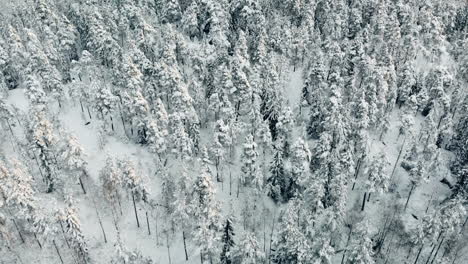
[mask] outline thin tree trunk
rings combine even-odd
[[[186,232],[182,231],[183,239],[184,249],[186,261],[187,261],[189,260],[186,246],[186,240],[185,233]]]
[[[422,245],[418,252],[418,253],[415,260],[414,264],[417,264],[417,262],[423,249],[423,245]]]
[[[355,174],[355,178],[353,183],[352,190],[354,190],[355,186],[359,173],[361,165],[362,159],[361,157],[358,161],[358,163],[356,167]]]
[[[371,201],[370,200],[371,194],[373,193],[368,193],[367,202]]]
[[[8,246],[6,246],[9,251],[14,255],[15,255],[15,256],[19,261],[19,263],[24,264],[24,263],[19,254],[18,254],[14,251],[13,250],[10,246],[6,245]]]
[[[434,251],[436,247],[436,246],[435,244],[432,248],[431,252],[430,252],[429,256],[426,261],[425,264],[429,264],[428,263],[432,256],[432,254]]]
[[[362,204],[361,211],[364,211],[365,207],[366,199],[367,192],[364,192],[364,194]]]
[[[432,260],[430,264],[433,264],[435,260],[437,257],[438,253],[445,238],[446,237],[443,237],[440,242],[438,247]]]
[[[62,264],[64,264],[62,257],[55,242],[55,240],[51,241],[53,242],[54,246],[59,257]]]
[[[146,212],[146,218],[148,233],[148,235],[151,235],[151,232],[149,222],[148,212],[146,210],[145,214]]]
[[[159,245],[159,242],[158,229],[157,213],[157,212],[156,210],[155,225],[155,230],[156,240],[156,244]]]
[[[117,191],[117,188],[115,191],[117,200],[118,202],[121,215],[123,215],[123,213],[121,203],[120,197]]]
[[[107,244],[107,239],[106,235],[102,222],[99,212],[97,208],[96,202],[95,201],[93,197],[92,199],[94,206],[97,216],[100,227],[103,234],[105,244],[106,242]]]
[[[132,192],[132,198],[134,209],[135,216],[136,218],[137,226],[139,229],[140,225],[138,215],[136,207],[135,199],[133,191]]]
[[[237,199],[239,197],[240,189],[241,181],[239,178],[238,183],[237,188],[238,186],[237,191]]]
[[[409,200],[415,187],[413,183],[413,185],[411,187],[407,200],[405,204],[404,210],[406,210]]]
[[[166,243],[168,255],[169,264],[173,263],[171,261],[170,248],[168,239],[168,235],[166,231]]]
[[[42,249],[42,245],[37,237],[36,233],[33,234],[36,241],[40,249]]]
[[[345,258],[348,246],[350,241],[352,230],[352,226],[351,226],[349,231],[347,240],[345,248],[343,252],[341,263],[342,264],[344,263]]]
[[[115,130],[114,129],[113,120],[112,116],[110,116],[111,126],[112,131],[114,132]]]
[[[273,236],[275,225],[276,220],[276,216],[275,213],[274,213],[272,221],[272,226],[271,230],[269,246],[268,261],[269,264],[271,263],[271,254],[272,248]]]
[[[84,110],[83,105],[81,99],[79,100],[82,112],[83,114],[84,112]]]
[[[432,193],[429,201],[428,202],[425,212],[426,214],[428,211],[429,207],[432,200],[433,194],[435,193]]]
[[[43,182],[46,182],[46,180],[41,168],[41,167],[38,161],[36,154],[34,150],[32,150],[34,157],[35,160],[38,167],[38,168],[43,180]]]
[[[122,112],[120,104],[118,104],[119,110],[120,115],[122,124],[123,126],[125,136],[127,136],[128,137],[126,128],[125,123]]]
[[[80,184],[84,194],[86,195],[87,194],[85,189],[84,186],[82,179],[82,176],[77,177],[79,178],[79,182]]]
[[[87,111],[90,119],[92,119],[90,112],[89,106],[87,106]]]
[[[16,229],[23,244],[25,243],[25,241],[23,237],[21,232],[20,231],[18,226],[15,220],[13,218],[12,220],[14,224],[15,228]]]
[[[264,208],[263,217],[263,249],[266,255],[266,219],[265,221],[266,213]]]
[[[394,167],[391,174],[390,179],[391,181],[393,177],[395,171],[400,158],[404,148],[406,139],[406,135],[405,137],[402,144],[401,148],[397,157],[397,159],[394,165]]]
[[[65,235],[65,232],[61,221],[59,221],[59,223],[61,227],[62,233],[65,241],[68,248],[71,248],[67,239]]]
[[[464,228],[468,221],[468,216],[467,216],[463,225],[462,226],[462,230]]]

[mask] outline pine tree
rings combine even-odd
[[[72,244],[74,249],[81,259],[86,263],[90,260],[88,249],[88,246],[82,231],[77,209],[76,210],[75,204],[72,198],[68,196],[67,201],[67,206],[57,212],[57,217],[59,221],[63,224],[65,231],[66,239]]]
[[[301,209],[299,200],[293,199],[295,200],[290,201],[281,221],[279,232],[274,243],[275,249],[272,258],[275,263],[312,263],[312,245],[301,228],[301,226],[298,222],[298,213]]]
[[[261,189],[263,185],[261,174],[258,164],[258,159],[257,144],[254,142],[252,134],[248,134],[246,138],[243,146],[243,150],[241,158],[242,165],[241,170],[242,171],[240,179],[240,184],[245,185],[243,186],[248,186],[252,185],[259,189]]]
[[[54,136],[52,125],[46,116],[45,109],[39,105],[36,109],[32,109],[29,134],[30,141],[33,146],[38,154],[36,158],[41,167],[40,172],[44,178],[46,182],[47,188],[47,192],[49,193],[55,190],[56,175],[55,170],[53,147],[56,143],[57,140],[55,134]]]
[[[268,194],[275,202],[280,202],[286,199],[287,195],[288,185],[287,176],[285,172],[283,157],[284,156],[282,148],[276,145],[273,152],[273,158],[270,164],[269,171],[271,175],[267,179],[267,183],[266,181]]]
[[[172,113],[171,118],[170,128],[169,130],[171,134],[170,141],[172,146],[171,151],[175,156],[176,158],[183,159],[189,159],[192,153],[193,145],[192,139],[189,136],[183,123],[183,117],[178,113]]]
[[[254,233],[248,233],[248,232],[243,235],[236,248],[232,258],[236,259],[234,263],[244,263],[249,264],[262,263],[265,259],[265,255],[262,251]]]
[[[124,246],[122,241],[121,240],[120,235],[117,236],[119,236],[118,241],[114,246],[115,246],[115,254],[111,261],[111,264],[152,264],[154,263],[150,258],[143,256],[141,252],[137,250],[130,251]]]
[[[214,199],[215,189],[211,180],[211,176],[206,167],[203,166],[194,184],[194,214],[197,220],[194,235],[195,240],[201,247],[201,253],[202,264],[205,261],[212,261],[212,259],[216,253],[219,240],[218,232],[220,231],[220,222],[219,207],[216,200]]]
[[[87,166],[87,162],[83,159],[85,158],[85,154],[83,149],[74,135],[68,135],[67,139],[63,144],[61,148],[61,152],[60,157],[62,160],[65,168],[73,173],[77,173],[76,177],[77,177],[80,183],[84,193],[86,193],[85,188],[82,181],[82,176],[88,177]]]
[[[173,0],[168,0],[163,2],[164,3],[163,8],[163,14],[164,22],[169,23],[173,23],[179,21],[181,18],[181,12],[180,8],[179,1]]]
[[[291,164],[291,176],[287,196],[290,198],[294,196],[296,192],[301,191],[302,184],[301,184],[304,180],[308,171],[308,164],[311,158],[311,153],[308,144],[300,137],[293,145],[291,149],[290,166]]]
[[[166,137],[167,131],[162,130],[158,125],[157,123],[159,123],[154,119],[150,119],[147,123],[146,140],[150,152],[153,153],[157,154],[159,159],[163,156],[166,151],[167,147]]]
[[[120,205],[120,188],[122,184],[122,177],[121,179],[122,174],[114,159],[111,156],[106,158],[105,166],[101,169],[100,174],[100,179],[102,183],[103,193],[104,191],[104,197],[108,199],[114,207],[117,200]]]
[[[188,34],[191,39],[192,39],[200,34],[199,29],[198,19],[197,15],[200,11],[200,9],[197,3],[197,1],[193,1],[190,5],[185,11],[182,17],[182,26],[186,34]]]
[[[368,222],[361,222],[356,228],[354,233],[354,237],[348,250],[350,253],[348,257],[347,263],[370,264],[376,263],[372,256],[373,254],[373,244],[370,238]]]
[[[367,169],[367,179],[365,183],[366,187],[366,191],[368,192],[367,196],[367,200],[369,200],[372,193],[376,192],[380,193],[384,192],[388,190],[390,180],[390,176],[387,171],[390,164],[387,159],[384,153],[380,153],[379,155],[374,157],[370,163]],[[365,201],[363,201],[363,209],[365,204]],[[366,197],[366,195],[363,196]]]
[[[226,217],[225,223],[223,229],[223,234],[221,242],[223,246],[220,258],[220,263],[223,264],[229,264],[233,263],[234,254],[233,250],[234,251],[233,247],[235,246],[234,238],[235,234],[233,230],[233,223],[232,218],[228,217],[227,219]]]
[[[222,163],[226,158],[226,150],[230,148],[232,141],[229,132],[229,126],[222,121],[224,120],[218,120],[214,128],[214,132],[213,137],[214,137],[213,144],[211,151],[214,155],[217,177],[217,181],[221,181],[220,172]]]
[[[146,203],[149,202],[149,192],[146,185],[145,185],[141,176],[137,171],[135,166],[133,162],[127,158],[126,159],[118,161],[118,165],[121,172],[122,186],[125,189],[129,191],[132,198],[136,220],[137,222],[137,226],[140,227],[136,206],[136,202],[141,200]]]
[[[409,172],[410,181],[411,185],[407,200],[405,204],[405,210],[407,206],[410,198],[415,188],[419,186],[423,181],[425,181],[426,168],[425,167],[426,165],[424,161],[425,160],[419,159],[416,164],[416,166],[412,168]]]

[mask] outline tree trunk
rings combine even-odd
[[[16,229],[23,244],[25,243],[25,241],[23,237],[21,232],[20,231],[18,226],[15,220],[13,218],[12,220],[14,224],[15,228]]]
[[[36,233],[33,234],[36,241],[40,249],[42,249],[42,245],[37,237]]]
[[[19,263],[24,264],[24,263],[19,254],[18,254],[14,251],[13,250],[9,245],[6,245],[6,248],[18,259]]]
[[[145,214],[146,212],[146,218],[148,233],[148,235],[151,235],[151,232],[149,222],[148,212],[146,210]]]
[[[414,264],[417,264],[417,262],[423,249],[423,246],[425,245],[422,245],[417,254]]]
[[[373,193],[368,193],[367,202],[371,201],[370,200],[371,194]]]
[[[83,105],[81,99],[79,100],[82,112],[83,114],[84,112],[84,110]]]
[[[173,263],[171,261],[170,248],[168,239],[168,235],[166,232],[166,243],[168,255],[169,264]]]
[[[115,130],[114,129],[113,120],[112,116],[110,116],[111,126],[112,131],[114,132]]]
[[[140,225],[138,215],[136,207],[135,199],[133,191],[132,192],[132,198],[134,209],[135,216],[136,218],[137,226],[139,229]]]
[[[229,180],[229,195],[232,195],[232,173],[230,168],[229,171],[230,169],[229,175],[230,179]]]
[[[97,208],[96,202],[95,201],[93,197],[92,199],[94,206],[97,216],[100,227],[103,234],[104,242],[107,243],[107,239],[106,234],[104,230],[101,218],[99,212]]]
[[[400,158],[404,148],[406,139],[406,135],[405,137],[402,144],[401,148],[397,157],[397,159],[394,165],[394,167],[391,174],[390,179],[391,181],[393,177],[395,171]]]
[[[84,186],[82,179],[82,176],[79,176],[79,182],[83,191],[84,194],[86,195],[87,194],[85,189]]]
[[[357,178],[358,178],[359,173],[361,165],[362,159],[361,157],[358,161],[355,172],[355,178],[353,183],[352,190],[354,190]]]
[[[347,240],[345,248],[343,252],[342,258],[341,260],[341,264],[345,263],[344,262],[347,250],[351,237],[352,230],[352,226],[350,226]]]
[[[155,223],[155,230],[156,240],[156,244],[159,245],[159,241],[158,230],[157,213],[157,212],[156,210]]]
[[[87,111],[90,119],[92,119],[90,112],[89,106],[87,106]]]
[[[65,232],[61,221],[59,221],[59,225],[60,224],[63,236],[68,248],[71,248],[67,239],[65,235]]]
[[[435,193],[432,193],[429,201],[428,202],[425,212],[426,214],[428,211],[429,207],[432,200],[433,194]]]
[[[186,246],[186,240],[185,233],[186,232],[182,231],[183,239],[184,249],[186,261],[187,261],[189,260]]]
[[[361,211],[364,211],[365,207],[366,199],[367,192],[364,192],[364,194],[362,204]]]
[[[425,264],[429,264],[428,263],[432,256],[432,254],[434,251],[436,247],[436,245],[434,245],[429,255],[429,256],[426,261]]]
[[[437,257],[438,253],[445,238],[446,237],[443,237],[440,242],[438,247],[433,258],[431,262],[431,264],[433,264],[435,260]]]
[[[263,248],[265,255],[266,253],[266,221],[265,217],[266,219],[266,213],[264,208],[263,217]]]
[[[239,198],[240,188],[241,184],[241,180],[239,178],[237,188],[237,198]]]
[[[413,183],[413,185],[411,187],[407,200],[405,204],[404,210],[406,210],[409,200],[415,187]]]
[[[54,246],[59,257],[62,264],[64,264],[62,257],[55,242],[55,240],[51,241],[53,242]]]
[[[117,189],[115,191],[117,200],[118,202],[121,215],[123,215],[122,206],[121,207],[121,202]]]
[[[272,221],[272,226],[271,230],[269,246],[268,261],[269,264],[271,263],[271,256],[272,248],[273,236],[275,225],[276,220],[276,216],[274,213]]]
[[[46,180],[41,168],[41,167],[37,158],[35,151],[33,149],[32,153],[33,151],[34,158],[38,167],[38,168],[43,180],[43,182],[46,182]]]

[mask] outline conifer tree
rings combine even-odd
[[[246,138],[245,142],[243,146],[243,150],[241,158],[242,162],[240,183],[245,186],[249,186],[251,185],[257,188],[261,189],[263,185],[261,174],[258,164],[258,157],[257,144],[254,142],[252,134],[248,134]]]
[[[120,206],[120,188],[122,184],[121,172],[115,161],[112,157],[107,157],[106,160],[105,165],[100,172],[100,181],[101,179],[104,195],[108,200],[114,207],[116,202],[118,202]]]
[[[219,237],[218,233],[221,227],[219,210],[219,206],[214,198],[215,190],[214,186],[211,180],[211,176],[206,167],[203,166],[194,184],[194,214],[197,220],[194,235],[195,240],[201,247],[201,255],[202,263],[213,260],[213,258],[217,252]]]
[[[353,241],[351,243],[349,250],[350,253],[348,257],[347,263],[371,264],[376,263],[372,256],[373,254],[373,248],[372,242],[369,236],[369,227],[367,222],[361,222],[356,228],[354,235]]]
[[[268,195],[276,202],[280,202],[284,200],[287,196],[288,184],[287,177],[285,171],[283,157],[283,149],[279,146],[275,146],[273,152],[273,157],[269,167],[270,177],[268,177],[266,182]]]
[[[74,135],[68,135],[68,136],[62,147],[60,156],[63,161],[65,168],[70,171],[77,174],[76,176],[79,181],[84,193],[86,193],[82,178],[83,176],[88,177],[87,166],[87,162],[83,159],[85,158],[85,154],[83,149]]]
[[[265,255],[262,251],[254,233],[245,233],[239,242],[238,246],[236,248],[234,255],[235,263],[242,263],[251,264],[260,263],[265,261]]]
[[[291,174],[290,181],[288,189],[288,197],[290,198],[296,194],[296,192],[301,191],[302,183],[304,181],[305,175],[308,171],[308,164],[310,160],[311,156],[311,152],[310,152],[308,144],[302,138],[298,138],[292,147],[290,160],[291,166]]]
[[[389,184],[390,176],[386,170],[390,164],[389,163],[384,153],[381,153],[377,156],[373,157],[373,158],[367,169],[367,175],[368,177],[365,183],[366,187],[367,195],[368,202],[372,193],[377,192],[379,193],[387,191]],[[364,195],[364,199],[362,209],[365,206],[366,192]]]
[[[221,242],[223,245],[220,260],[221,264],[231,264],[235,262],[233,260],[234,256],[234,251],[233,247],[235,246],[234,238],[235,234],[233,228],[233,223],[232,219],[230,217],[226,218],[225,223],[223,227],[223,234]]]
[[[67,204],[65,208],[61,209],[57,212],[57,217],[59,221],[63,224],[65,230],[65,234],[68,240],[73,246],[73,248],[79,256],[83,261],[84,263],[88,263],[90,259],[88,250],[88,246],[82,231],[81,225],[76,207],[74,202],[72,198],[68,196],[67,200]]]
[[[171,150],[175,157],[181,159],[189,159],[191,156],[193,148],[193,143],[187,132],[183,122],[183,117],[178,113],[173,113],[171,116],[171,120],[169,132],[171,133],[170,140],[172,146]]]
[[[128,191],[129,191],[132,198],[136,220],[137,222],[137,226],[140,227],[136,206],[136,202],[140,201],[140,200],[146,203],[149,201],[149,192],[146,185],[145,185],[141,176],[137,171],[135,166],[133,162],[127,158],[119,161],[118,165],[122,174],[121,176],[122,182],[122,187]]]

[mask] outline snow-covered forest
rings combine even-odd
[[[31,0],[1,1],[0,6],[0,263],[11,264],[181,264],[468,264],[468,4],[465,0]]]

